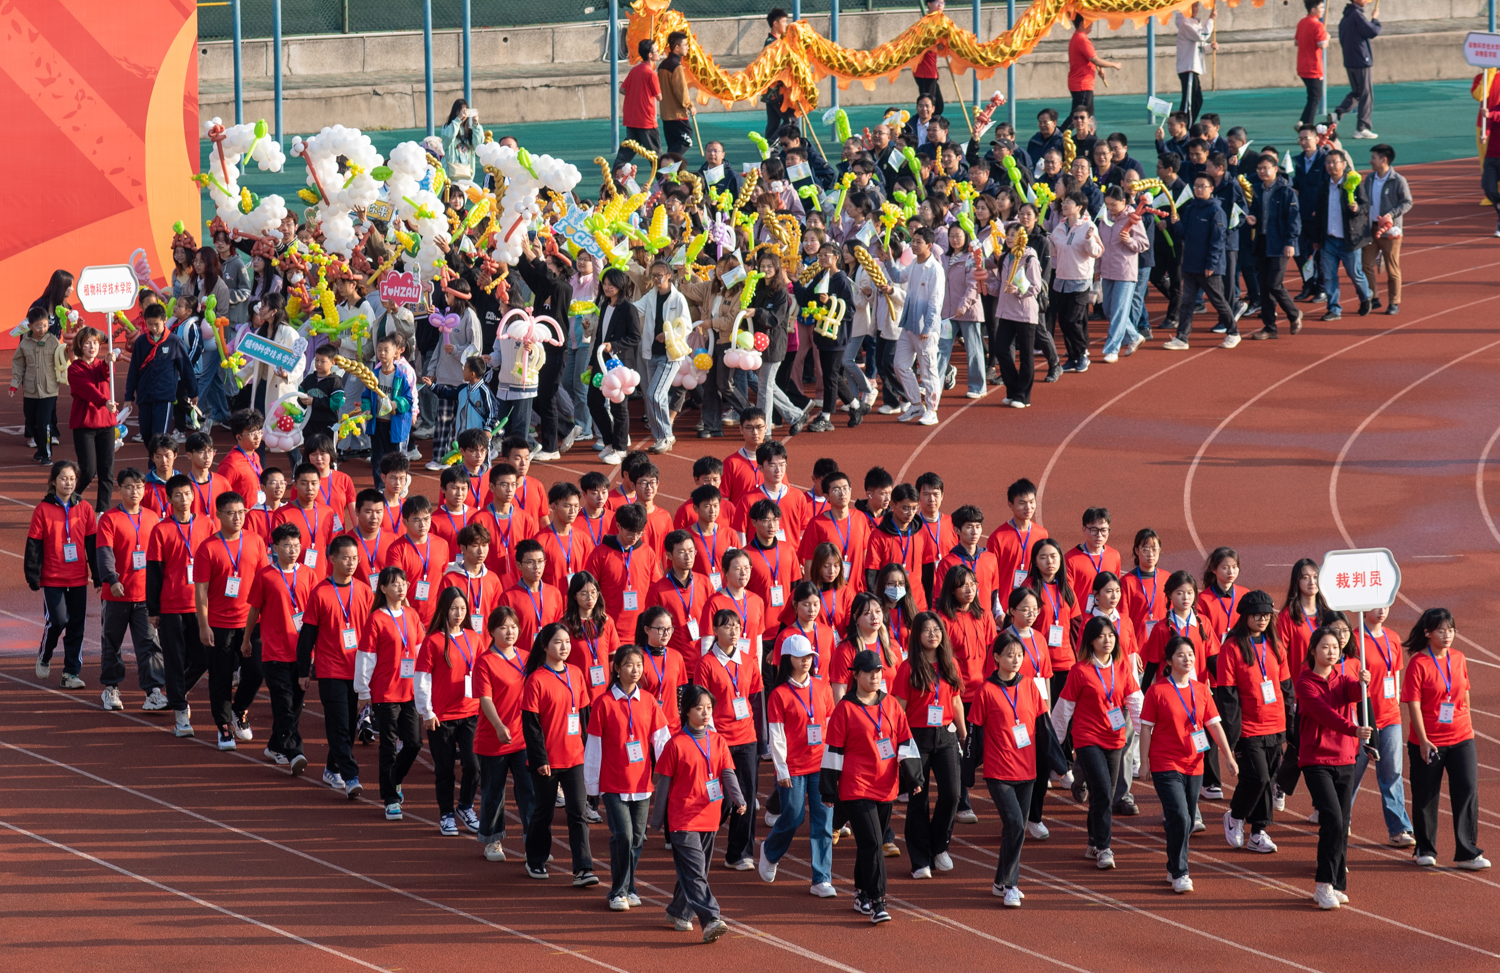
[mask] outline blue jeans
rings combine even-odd
[[[1202,775],[1186,775],[1176,771],[1152,772],[1154,788],[1162,804],[1167,842],[1167,861],[1169,876],[1175,879],[1188,874],[1189,838],[1196,815]]]
[[[1118,354],[1125,343],[1137,341],[1141,337],[1131,321],[1137,282],[1105,279],[1102,282],[1104,307],[1109,320],[1109,326],[1103,349],[1103,355]]]
[[[605,793],[601,799],[610,833],[611,883],[607,899],[636,893],[635,874],[645,837],[650,800],[625,800],[620,795]]]
[[[1376,765],[1377,779],[1382,801],[1382,809],[1389,836],[1395,837],[1412,830],[1412,824],[1405,807],[1405,797],[1402,777],[1403,763],[1403,744],[1400,723],[1378,729],[1373,740],[1381,757]],[[1351,808],[1357,797],[1359,785],[1370,760],[1362,747],[1356,758],[1354,773],[1354,790],[1351,799]]]
[[[842,362],[846,379],[855,393],[861,395],[867,395],[872,386],[864,370],[860,368],[856,361],[857,357],[864,348],[864,339],[851,339],[844,350]],[[873,362],[874,353],[872,348],[867,358]]]
[[[942,383],[947,372],[955,339],[962,338],[967,355],[967,391],[982,394],[986,391],[986,379],[982,321],[970,321],[954,320],[949,322],[950,336],[939,340],[939,379]]]
[[[819,789],[819,772],[791,777],[789,787],[778,787],[782,810],[780,816],[762,845],[765,858],[774,864],[786,854],[795,833],[803,822],[807,809],[811,811],[809,820],[812,878],[814,884],[831,882],[832,834],[832,808],[823,803]]]
[[[664,355],[653,355],[649,360],[644,399],[646,416],[653,439],[659,442],[672,437],[672,425],[669,412],[670,406],[671,380],[678,367],[678,363],[669,361]]]
[[[1370,300],[1371,291],[1363,271],[1360,251],[1356,249],[1350,250],[1344,238],[1328,236],[1324,241],[1320,251],[1320,264],[1324,287],[1327,297],[1326,307],[1329,312],[1340,311],[1340,286],[1338,268],[1341,263],[1352,282],[1361,301]]]
[[[220,357],[216,346],[205,345],[202,349],[194,370],[199,393],[198,407],[206,420],[218,423],[226,422],[230,414],[227,396],[222,378],[226,370],[220,367]]]
[[[1130,320],[1137,333],[1143,337],[1150,337],[1151,331],[1149,315],[1146,309],[1146,298],[1150,285],[1150,278],[1149,269],[1142,267],[1134,290]]]
[[[587,397],[581,376],[583,372],[589,368],[592,362],[592,345],[586,342],[576,347],[570,346],[566,354],[562,380],[573,406],[574,420],[581,428],[580,437],[586,439],[593,436],[592,420],[587,408]]]

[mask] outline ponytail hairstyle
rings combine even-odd
[[[566,628],[562,622],[552,622],[542,627],[535,638],[529,651],[524,669],[525,674],[529,676],[542,667],[546,661],[546,649],[555,635],[560,631],[566,633]]]
[[[377,587],[372,606],[372,613],[388,606],[388,600],[384,591],[385,586],[398,579],[405,580],[406,576],[404,571],[396,565],[391,565],[382,569],[378,576]]]
[[[655,605],[645,609],[638,614],[634,637],[636,646],[641,648],[645,652],[650,652],[650,643],[649,628],[662,617],[670,618],[670,612],[662,606]],[[663,646],[663,655],[667,646]]]

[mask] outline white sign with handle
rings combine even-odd
[[[1465,39],[1464,52],[1467,63],[1471,66],[1482,68],[1500,68],[1500,34],[1479,32],[1470,32]]]
[[[1400,569],[1391,551],[1383,548],[1332,551],[1325,554],[1319,573],[1319,588],[1330,609],[1338,611],[1360,612],[1389,607],[1394,603],[1401,581]]]

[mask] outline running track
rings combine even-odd
[[[1500,430],[1492,389],[1500,360],[1500,259],[1489,212],[1475,206],[1475,164],[1471,160],[1407,168],[1418,203],[1407,224],[1403,314],[1309,323],[1300,336],[1223,351],[1202,337],[1176,356],[1152,343],[1133,359],[1038,388],[1031,411],[1001,409],[998,398],[952,400],[931,430],[873,416],[858,432],[796,438],[791,447],[793,479],[806,485],[814,458],[828,454],[857,475],[878,462],[906,481],[931,468],[945,475],[948,509],[974,501],[999,523],[1005,484],[1024,474],[1042,485],[1040,520],[1069,544],[1084,506],[1109,505],[1121,550],[1141,525],[1162,533],[1165,567],[1200,570],[1207,549],[1229,543],[1241,552],[1244,582],[1282,597],[1293,560],[1343,546],[1390,546],[1403,566],[1404,587],[1390,624],[1404,632],[1419,608],[1441,603],[1455,611],[1473,675],[1481,780],[1480,844],[1500,853],[1500,651],[1492,581],[1500,567],[1500,472],[1489,472]],[[15,437],[0,455],[0,651],[0,861],[8,877],[0,939],[16,970],[255,968],[437,970],[489,962],[550,971],[692,970],[708,958],[694,935],[673,934],[659,911],[673,886],[670,856],[652,835],[642,861],[644,907],[622,916],[605,911],[602,893],[524,879],[514,826],[506,864],[485,863],[474,840],[438,837],[426,754],[410,778],[407,822],[385,824],[374,801],[351,804],[309,779],[292,780],[261,762],[258,743],[229,756],[213,750],[200,711],[197,741],[174,740],[168,716],[139,713],[140,693],[126,684],[124,715],[99,711],[96,614],[85,647],[86,692],[39,686],[31,671],[40,613],[20,574],[24,530],[43,479]],[[711,955],[740,969],[903,971],[1000,965],[1009,970],[1154,970],[1182,960],[1201,970],[1500,969],[1500,873],[1456,873],[1445,797],[1438,869],[1419,871],[1385,841],[1372,779],[1355,807],[1349,907],[1324,915],[1310,906],[1315,839],[1302,789],[1271,830],[1282,850],[1272,857],[1228,850],[1217,833],[1224,804],[1205,802],[1209,831],[1193,841],[1194,895],[1178,898],[1167,889],[1158,804],[1148,785],[1134,788],[1143,815],[1116,821],[1117,871],[1100,872],[1083,859],[1083,812],[1063,796],[1049,799],[1050,842],[1028,842],[1023,867],[1024,909],[1004,911],[990,895],[998,830],[992,806],[976,800],[980,824],[956,827],[953,872],[927,884],[909,880],[905,857],[889,862],[894,923],[876,930],[850,910],[851,841],[835,851],[837,900],[808,897],[805,841],[795,842],[776,885],[716,868],[712,883],[734,931]],[[690,462],[706,445],[688,437],[659,463],[672,507],[690,490]],[[303,725],[314,767],[323,755],[315,692]],[[559,477],[592,469],[581,447],[559,464]],[[593,827],[599,872],[607,872],[607,830]],[[373,785],[375,750],[357,751]],[[116,463],[141,462],[142,447],[128,446]],[[262,701],[251,719],[262,734],[269,718]],[[739,445],[729,439],[709,444],[721,456]]]

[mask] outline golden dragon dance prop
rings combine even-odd
[[[1191,8],[1193,0],[1035,0],[1013,28],[986,42],[940,13],[924,16],[894,39],[868,51],[843,47],[819,35],[806,21],[794,21],[782,38],[765,47],[747,67],[737,72],[723,68],[701,47],[686,15],[670,8],[670,0],[634,0],[629,17],[627,50],[634,64],[639,40],[650,38],[664,51],[669,33],[681,30],[689,35],[688,53],[684,61],[690,85],[697,89],[700,105],[718,99],[727,108],[740,101],[753,101],[774,84],[782,84],[783,108],[802,116],[818,107],[818,82],[832,75],[842,91],[858,80],[870,91],[878,79],[892,80],[934,47],[940,56],[949,58],[955,74],[971,70],[984,79],[1030,52],[1055,27],[1080,14],[1089,21],[1103,20],[1116,29],[1129,19],[1139,26],[1153,16],[1165,24],[1173,13]],[[1225,0],[1229,6],[1237,6],[1240,0]],[[1250,0],[1258,8],[1266,0]]]

